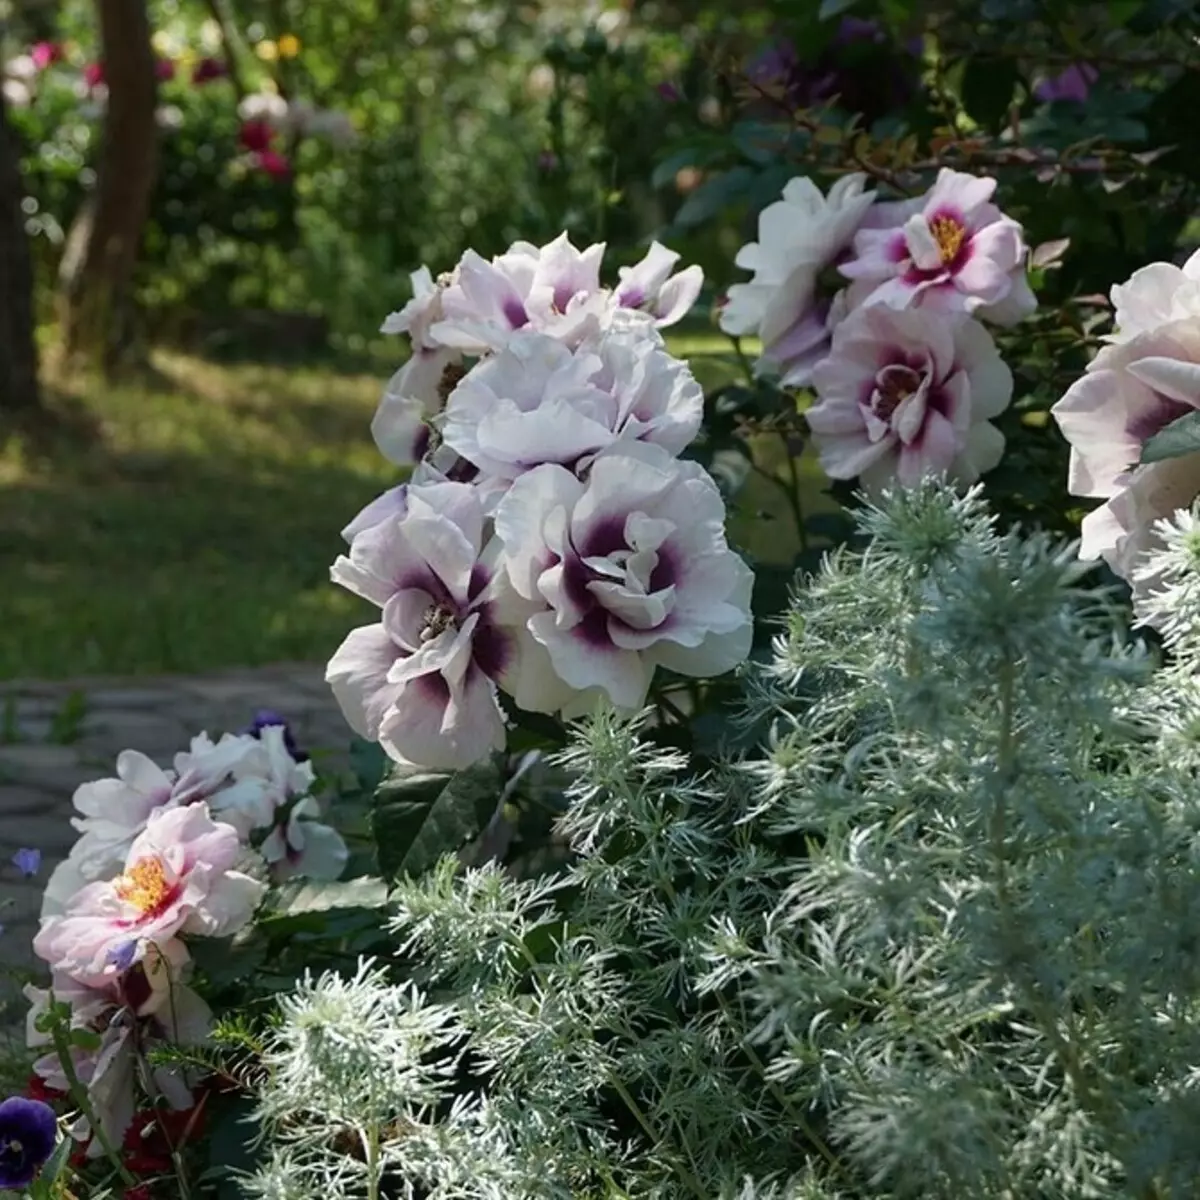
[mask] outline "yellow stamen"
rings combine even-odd
[[[150,913],[162,904],[170,891],[163,863],[156,857],[143,857],[138,860],[115,881],[114,887],[119,898],[131,904],[142,914]]]
[[[960,252],[965,237],[966,231],[962,223],[953,217],[943,215],[933,218],[930,222],[930,230],[939,250],[943,264],[950,264]]]

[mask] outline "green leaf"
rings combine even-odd
[[[70,1033],[70,1041],[72,1045],[88,1052],[94,1052],[99,1050],[102,1044],[101,1036],[92,1030],[83,1028],[73,1028]]]
[[[32,1200],[49,1200],[55,1193],[54,1186],[77,1144],[70,1136],[61,1138],[50,1157],[42,1167],[37,1178],[31,1186],[30,1193]]]
[[[735,144],[742,155],[751,162],[760,165],[765,165],[777,160],[785,149],[790,131],[776,123],[749,120],[739,122],[732,127],[731,134]]]
[[[674,225],[685,228],[701,224],[719,213],[728,206],[744,198],[756,178],[756,172],[745,166],[739,166],[707,180],[690,193],[676,214],[674,220]]]
[[[961,98],[966,111],[977,124],[987,128],[994,128],[1001,124],[1007,115],[1019,77],[1016,60],[1009,58],[980,56],[970,58],[966,64],[961,85]]]
[[[456,773],[397,772],[380,786],[375,796],[372,818],[380,869],[388,881],[406,875],[415,878],[433,866],[444,854],[458,852],[485,829],[500,802],[504,781],[499,763],[494,758]]]
[[[1144,464],[1158,462],[1200,452],[1200,412],[1192,412],[1180,417],[1151,437],[1143,446],[1140,462]]]
[[[272,891],[266,899],[261,914],[262,919],[282,918],[349,908],[377,909],[387,905],[388,888],[384,879],[367,876],[344,881],[319,881],[303,879],[288,880]]]
[[[253,1118],[254,1102],[241,1096],[233,1098],[222,1106],[207,1138],[209,1164],[200,1176],[200,1181],[216,1185],[218,1200],[237,1200],[245,1194],[235,1173],[253,1170],[262,1151],[255,1144],[257,1125]]]
[[[381,745],[356,737],[351,744],[349,752],[350,763],[361,791],[366,794],[371,794],[378,787],[386,772],[389,760]]]

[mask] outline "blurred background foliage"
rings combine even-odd
[[[1098,292],[1150,259],[1172,257],[1193,214],[1200,169],[1192,127],[1200,90],[1196,61],[1197,4],[1185,0],[756,0],[752,3],[430,0],[149,0],[159,80],[160,173],[139,270],[139,296],[154,333],[238,307],[302,310],[326,317],[335,337],[357,347],[407,295],[407,272],[423,262],[445,270],[468,245],[490,255],[517,238],[543,242],[565,228],[578,243],[604,239],[622,260],[657,235],[703,264],[718,289],[736,276],[731,260],[753,217],[795,172],[851,170],[862,156],[889,170],[940,161],[999,174],[1004,207],[1028,225],[1032,243],[1069,236],[1073,249],[1046,294],[1050,301]],[[21,139],[28,219],[43,283],[51,281],[66,233],[91,183],[104,103],[92,0],[9,0],[3,30],[10,117]],[[48,45],[54,59],[31,74],[14,63]],[[253,132],[279,103],[268,147]]]
[[[654,237],[704,266],[708,282],[693,316],[671,344],[691,357],[710,395],[702,455],[730,494],[739,544],[777,551],[776,525],[797,515],[784,493],[807,489],[800,549],[839,534],[834,502],[846,494],[821,483],[794,420],[798,402],[743,369],[754,348],[733,346],[716,331],[715,314],[758,213],[794,174],[811,174],[823,188],[848,170],[865,170],[888,196],[923,192],[941,165],[998,177],[997,203],[1027,227],[1040,313],[1000,339],[1018,379],[1013,407],[1002,419],[1010,450],[987,486],[1002,515],[1069,531],[1080,513],[1065,494],[1065,449],[1046,414],[1100,343],[1110,286],[1151,260],[1177,260],[1199,240],[1200,3],[1190,0],[417,0],[0,0],[0,60],[8,122],[17,140],[43,347],[54,346],[55,295],[71,228],[97,183],[108,88],[98,34],[105,5],[147,6],[157,87],[158,170],[135,273],[132,342],[166,374],[123,394],[70,385],[106,429],[107,447],[130,443],[112,477],[186,480],[216,428],[240,479],[267,469],[230,454],[251,444],[235,419],[212,421],[213,406],[267,388],[289,405],[289,376],[228,377],[223,385],[206,369],[215,356],[305,364],[294,411],[311,414],[325,392],[344,411],[312,418],[350,441],[322,446],[345,464],[363,457],[374,379],[395,368],[396,345],[376,337],[381,320],[407,300],[412,269],[448,270],[467,246],[494,255],[518,238],[544,243],[565,228],[577,244],[607,240],[609,270],[639,258]],[[292,542],[284,564],[264,535],[254,573],[281,581],[216,658],[228,662],[327,654],[347,614],[325,612],[324,553]],[[50,534],[39,524],[63,489],[87,476],[58,456],[30,490],[30,462],[0,464],[0,482],[27,520],[6,563]],[[226,485],[207,468],[193,472],[208,509],[194,524],[232,598],[257,591],[213,532],[254,518],[221,508]],[[332,518],[327,497],[301,528],[332,527],[383,482],[384,463],[337,485],[348,500]],[[310,491],[281,486],[257,496],[255,511],[293,521]],[[111,629],[92,625],[85,662],[110,668]],[[32,585],[0,620],[44,620]],[[63,509],[78,516],[114,493],[101,487]],[[217,662],[173,644],[170,667]],[[129,543],[133,533],[123,517],[97,531]],[[169,441],[149,449],[138,440],[170,427]],[[58,652],[47,650],[32,665],[47,674]],[[176,355],[205,355],[204,372]],[[180,618],[203,630],[203,612]],[[204,400],[185,393],[200,378]],[[290,587],[304,613],[287,608]],[[169,578],[156,587],[178,600]],[[79,612],[94,604],[82,586]]]

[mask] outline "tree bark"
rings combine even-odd
[[[32,260],[22,207],[23,194],[16,137],[9,128],[3,92],[0,88],[0,418],[16,415],[27,415],[41,410],[35,328]]]
[[[97,0],[102,60],[108,93],[95,187],[83,205],[68,236],[59,272],[59,316],[67,359],[112,371],[132,339],[132,283],[157,174],[158,152],[155,63],[145,0]]]

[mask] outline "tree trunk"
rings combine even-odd
[[[155,65],[145,0],[97,0],[102,57],[108,96],[95,187],[86,200],[69,233],[59,272],[59,313],[65,352],[69,359],[112,370],[132,339],[132,282],[156,178],[158,160]]]
[[[23,195],[16,138],[9,128],[3,92],[0,88],[0,419],[17,414],[26,415],[40,410],[35,332],[32,261],[22,206]]]

